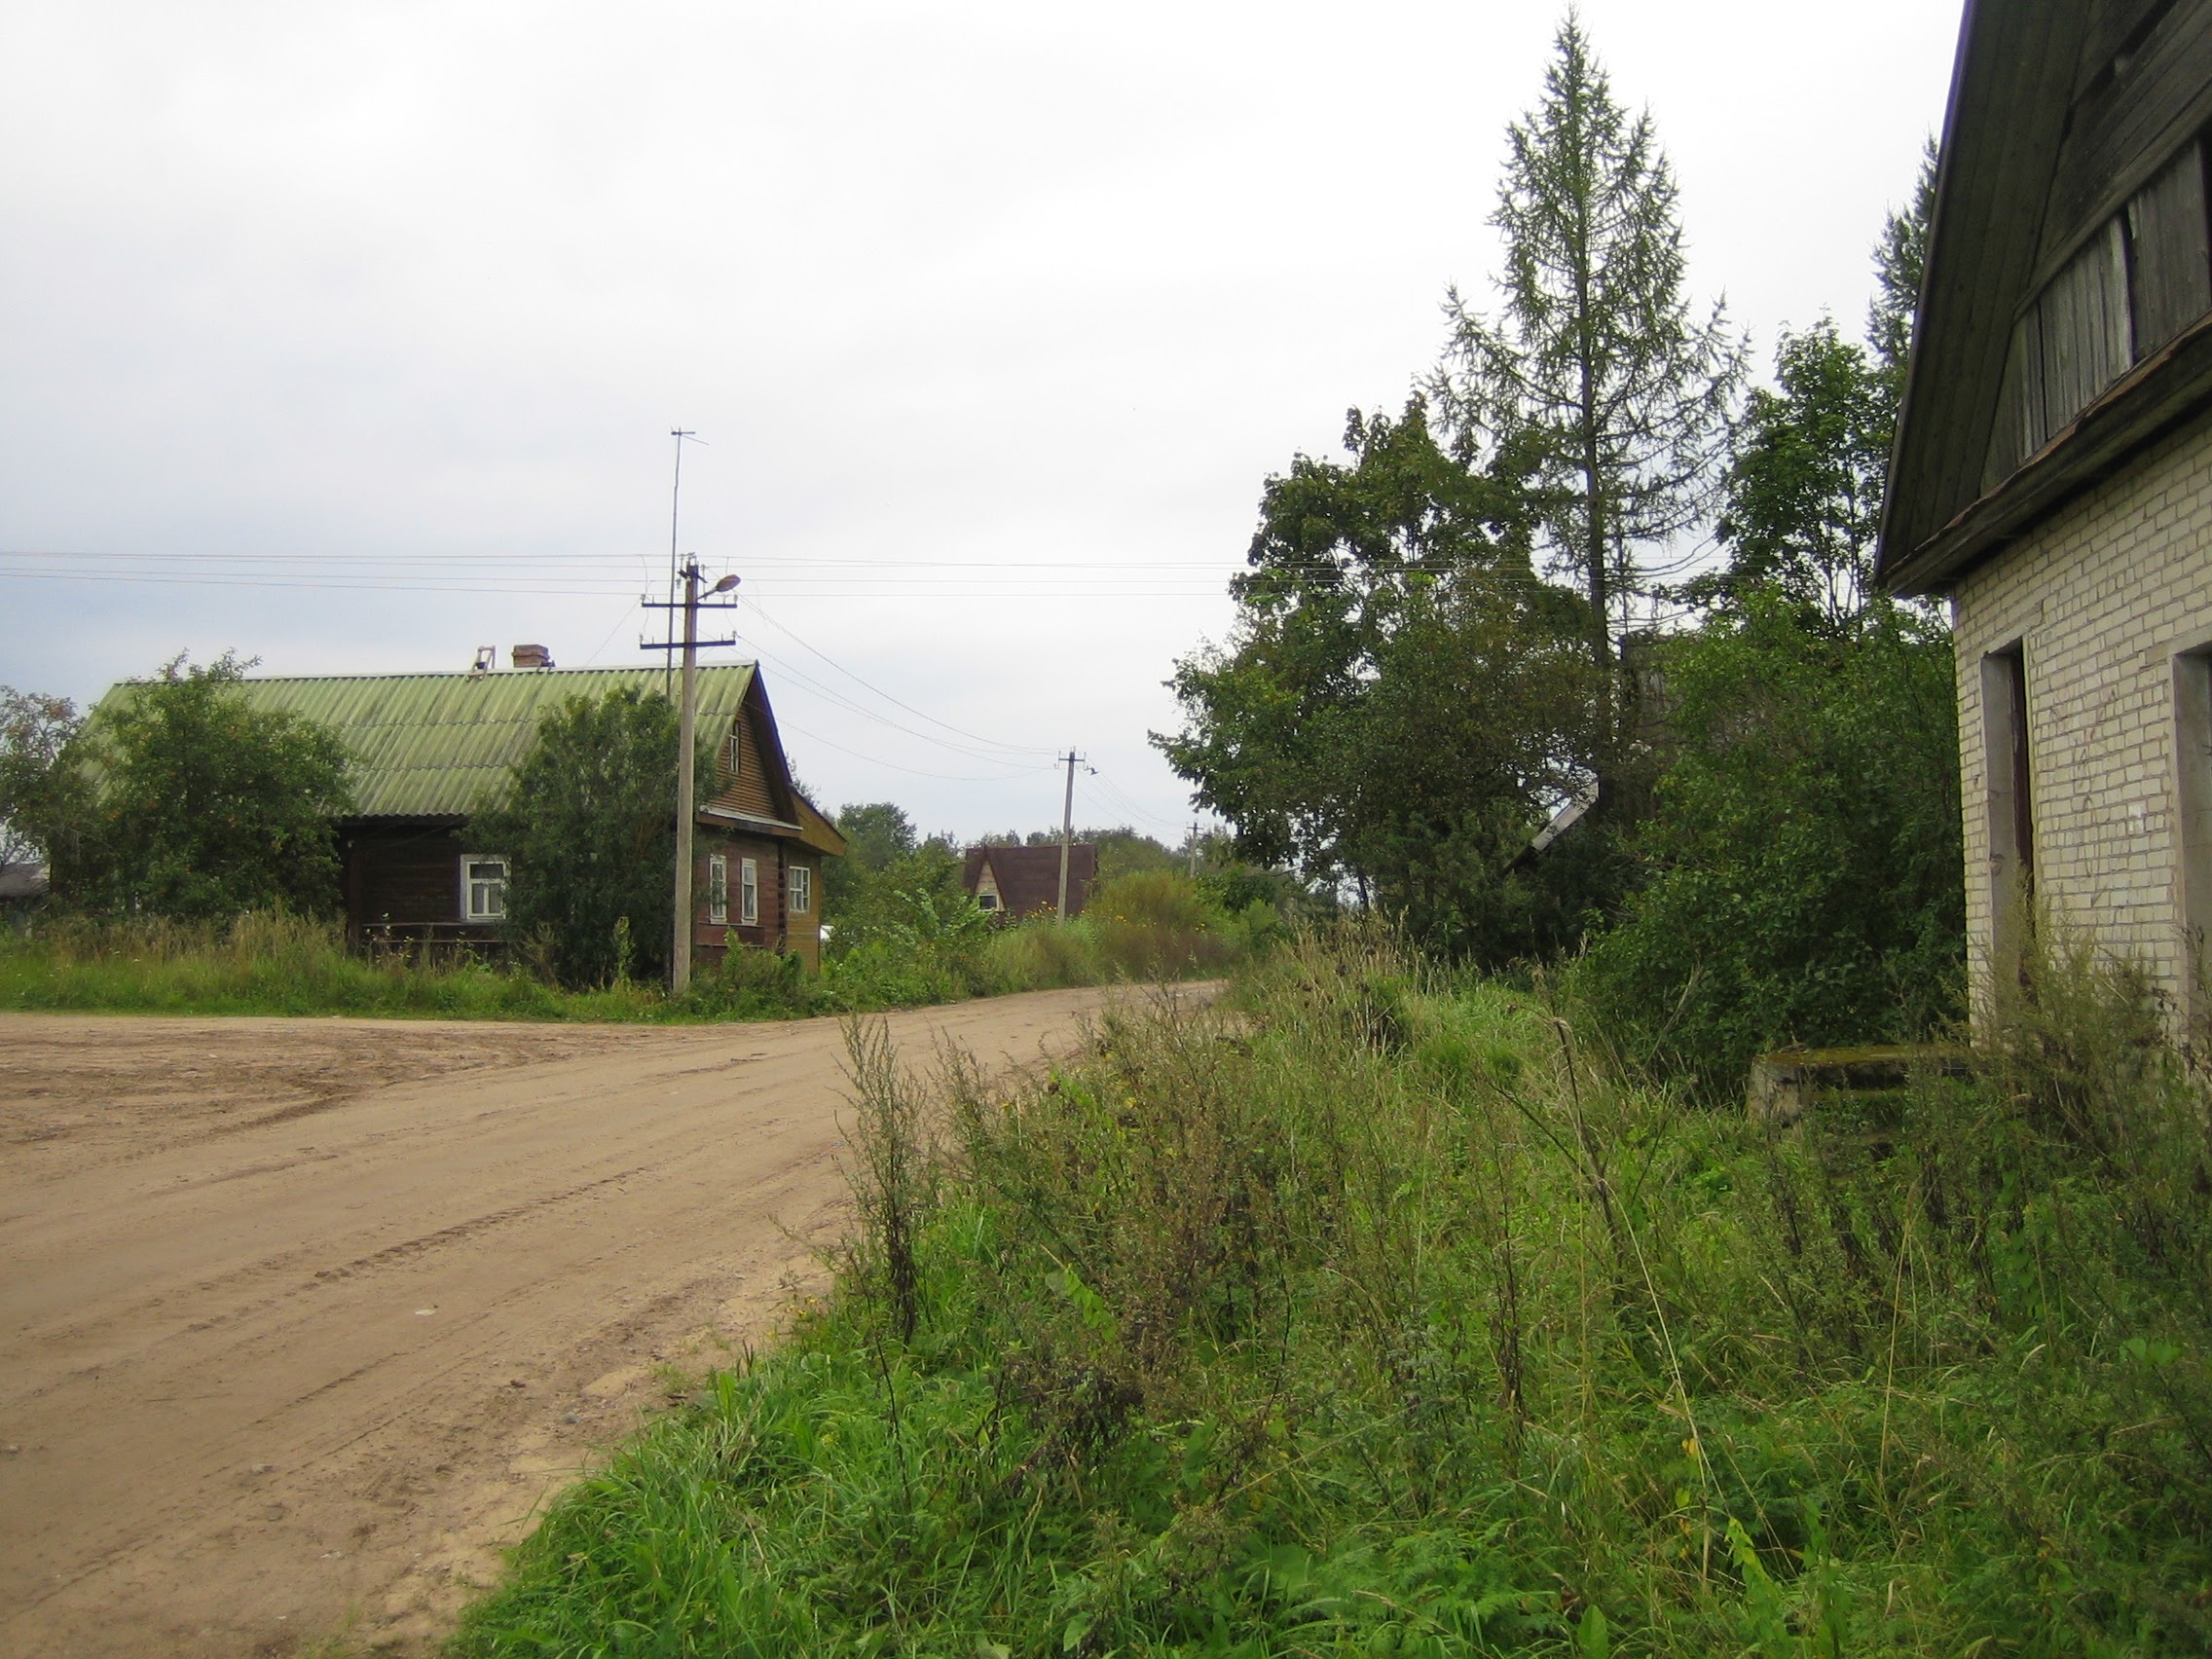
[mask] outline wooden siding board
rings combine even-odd
[[[1888,541],[1901,549],[1916,545],[1978,494],[2012,328],[2040,240],[2042,217],[2085,20],[2083,9],[2051,3],[2024,5],[1976,0],[1968,9],[1946,132],[1920,340],[1917,344],[1896,460]]]
[[[2069,133],[2054,169],[2039,268],[2049,269],[2121,205],[2212,113],[2212,0],[2180,0],[2161,18],[2128,62],[2072,111]]]
[[[725,777],[709,803],[722,809],[761,819],[790,821],[780,807],[765,756],[767,751],[758,715],[750,706],[743,710],[735,723],[740,745],[740,764],[736,778]]]
[[[2128,214],[2133,252],[2131,278],[2137,354],[2146,355],[2166,344],[2212,306],[2212,264],[2208,264],[2206,205],[2200,144],[2193,142],[2130,203]]]
[[[2212,408],[2212,315],[2207,315],[2141,363],[2050,441],[2046,450],[1992,492],[1971,503],[1936,533],[1909,549],[1899,548],[1886,558],[1881,579],[1894,591],[1915,596],[1936,592],[2126,461],[2143,448]]]
[[[2073,95],[2077,104],[2091,92],[2099,78],[2110,68],[2114,56],[2146,23],[2173,4],[2173,0],[2101,0],[2092,11],[2078,64]]]
[[[464,834],[443,828],[426,830],[357,829],[344,837],[350,914],[348,919],[355,928],[461,923],[459,861],[462,852],[498,852],[498,848],[463,847]]]
[[[2061,273],[2036,306],[2043,350],[2042,414],[2031,430],[2031,454],[2124,373],[2131,356],[2126,301],[2126,268],[2119,222],[2114,220]]]

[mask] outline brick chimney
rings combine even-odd
[[[542,645],[517,645],[512,647],[511,662],[514,669],[549,669],[555,666],[549,648]]]

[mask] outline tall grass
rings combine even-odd
[[[636,1017],[645,1006],[635,986],[581,999],[564,995],[527,975],[497,970],[465,957],[393,954],[372,958],[350,952],[335,924],[277,914],[250,914],[221,925],[148,918],[114,922],[65,916],[43,917],[35,930],[0,930],[0,1008],[196,1014],[319,1014],[514,1018]]]
[[[1278,927],[1263,906],[1242,917],[1212,912],[1182,878],[1141,875],[1108,886],[1094,914],[1063,926],[1042,918],[998,931],[985,927],[875,941],[809,976],[793,955],[740,950],[698,974],[684,998],[628,978],[583,993],[563,990],[522,963],[495,964],[450,949],[350,951],[337,924],[279,914],[250,914],[223,924],[146,918],[115,921],[50,913],[27,927],[0,927],[0,1008],[217,1014],[336,1014],[571,1020],[675,1020],[791,1017],[877,1011],[1038,989],[1212,974],[1268,948]]]
[[[830,1299],[782,1348],[721,1378],[558,1504],[454,1642],[456,1654],[1992,1654],[2196,1653],[2212,1647],[2212,1160],[2201,1081],[2155,1034],[2138,983],[2085,957],[2060,961],[1975,1080],[1939,1076],[1787,1132],[1699,1110],[1625,1075],[1572,1010],[1524,992],[1440,978],[1375,936],[1309,944],[1255,976],[1235,1010],[1168,1001],[1102,1023],[1078,1062],[994,1090],[953,1063],[934,1083],[935,1115],[873,1036],[858,1044],[855,1180],[864,1222]]]

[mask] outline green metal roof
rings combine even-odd
[[[298,714],[334,729],[351,754],[358,814],[365,817],[468,816],[483,808],[505,782],[510,768],[527,751],[543,718],[576,696],[596,700],[610,690],[631,687],[658,692],[667,682],[656,667],[598,670],[516,670],[465,673],[247,679],[240,687],[253,707]],[[698,669],[698,708],[701,733],[724,734],[734,722],[756,673],[753,664]],[[133,683],[113,688],[102,705],[134,693]]]

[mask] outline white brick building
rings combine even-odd
[[[1980,0],[1968,6],[1946,125],[1929,258],[1882,540],[1881,578],[1897,592],[1949,595],[1958,649],[1970,950],[1982,985],[2015,946],[2030,905],[2151,965],[2180,1012],[2191,1008],[2212,907],[2212,276],[2202,135],[2212,119],[2212,0]]]

